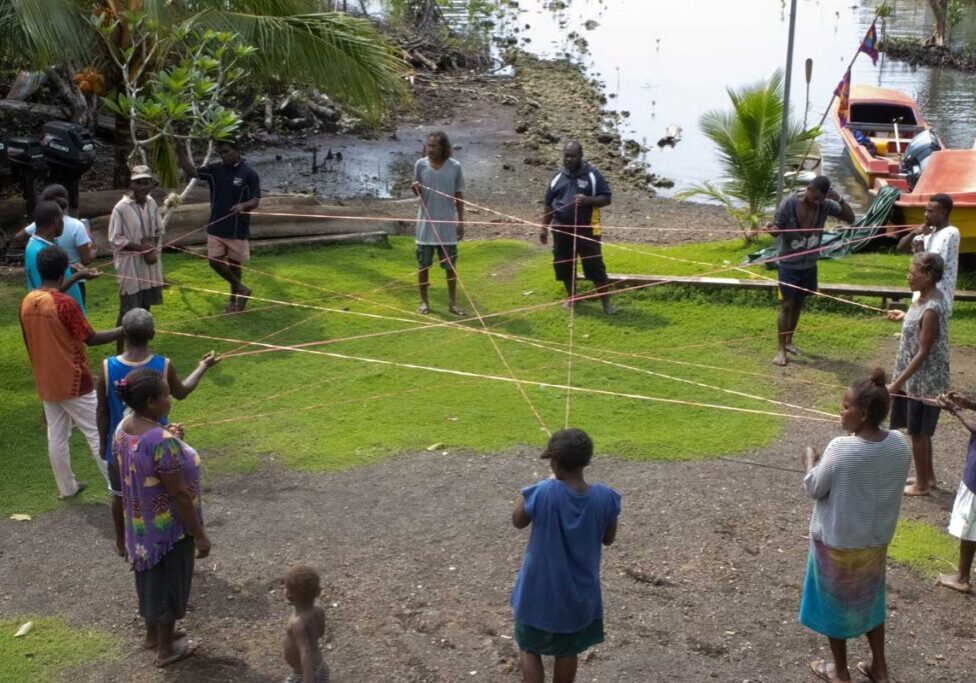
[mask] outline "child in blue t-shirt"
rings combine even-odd
[[[553,477],[522,489],[522,497],[512,515],[513,526],[520,529],[532,524],[531,534],[511,598],[523,680],[529,683],[542,683],[544,679],[543,655],[554,657],[554,682],[571,683],[575,678],[579,653],[604,640],[602,599],[599,574],[602,545],[610,545],[615,539],[622,498],[618,492],[602,484],[587,485],[582,471],[590,462],[594,448],[591,438],[580,429],[564,429],[552,435],[542,456],[550,461]]]

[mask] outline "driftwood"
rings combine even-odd
[[[0,100],[0,110],[17,113],[38,115],[47,118],[60,120],[64,119],[68,112],[64,108],[50,105],[13,100],[4,98]]]
[[[410,217],[416,205],[410,200],[391,200],[371,204],[368,219],[359,219],[364,210],[358,206],[322,205],[314,196],[288,195],[263,198],[257,214],[252,216],[250,230],[253,241],[291,239],[304,242],[308,238],[329,235],[362,235],[380,232],[391,234],[404,230],[409,222],[390,219]],[[203,228],[209,222],[209,204],[191,204],[178,207],[170,218],[164,242],[183,247],[205,244],[206,232]],[[103,256],[110,253],[107,242],[108,216],[100,216],[90,222],[98,253]],[[260,215],[261,213],[298,214],[303,216]]]

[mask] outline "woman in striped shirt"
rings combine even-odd
[[[833,661],[818,660],[811,662],[812,671],[824,681],[851,681],[847,663],[846,640],[866,634],[872,654],[871,663],[858,662],[857,669],[874,682],[889,681],[884,649],[886,549],[895,532],[911,451],[902,433],[881,428],[891,406],[883,369],[878,368],[867,378],[852,384],[842,399],[841,426],[848,435],[832,439],[822,456],[808,447],[802,459],[807,473],[803,482],[804,490],[815,503],[810,525],[810,548],[799,618],[801,624],[828,638]]]

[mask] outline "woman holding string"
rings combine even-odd
[[[932,252],[918,252],[913,256],[907,279],[911,290],[920,294],[907,311],[888,311],[886,316],[889,320],[903,323],[891,384],[887,387],[892,395],[890,429],[906,429],[911,441],[916,477],[908,479],[904,491],[905,495],[916,496],[928,495],[937,483],[933,465],[932,440],[941,410],[934,399],[949,390],[949,346],[947,325],[949,314],[948,304],[937,285],[943,276],[945,266],[942,257]]]
[[[852,681],[847,662],[847,640],[866,635],[871,652],[871,662],[858,662],[857,671],[877,683],[890,681],[885,654],[885,582],[887,547],[895,532],[902,496],[902,490],[910,461],[910,449],[902,433],[881,428],[891,406],[883,369],[877,368],[868,377],[854,383],[844,394],[840,419],[845,435],[832,439],[822,455],[807,447],[802,460],[807,473],[802,483],[805,491],[815,502],[810,524],[810,545],[799,619],[804,626],[828,638],[832,661],[818,659],[809,664],[815,676],[832,683]]]

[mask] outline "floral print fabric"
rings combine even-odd
[[[114,435],[112,451],[121,478],[125,525],[126,548],[129,561],[134,571],[145,571],[155,566],[174,545],[188,533],[178,518],[174,499],[163,485],[160,475],[182,473],[192,500],[193,507],[202,524],[202,505],[199,480],[200,459],[196,451],[162,427],[152,429],[144,434],[136,436],[126,433],[120,425]]]

